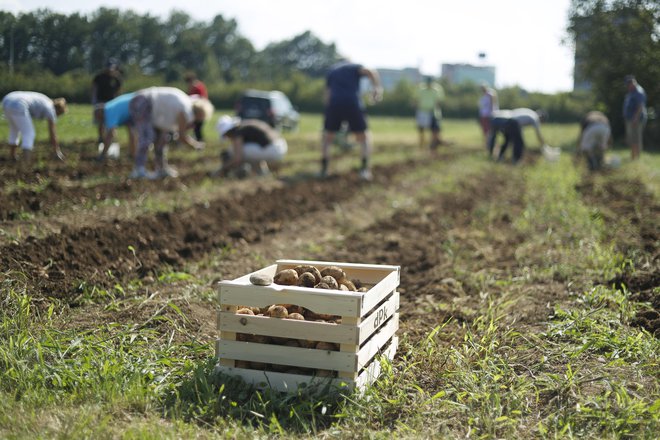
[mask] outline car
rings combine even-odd
[[[296,130],[299,122],[300,115],[293,106],[288,98],[283,92],[275,90],[271,91],[251,90],[246,90],[239,99],[236,105],[236,114],[242,119],[257,119],[266,122],[274,128],[284,131]]]

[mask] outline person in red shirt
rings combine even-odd
[[[195,73],[190,72],[185,75],[184,79],[188,85],[188,95],[195,97],[203,98],[208,99],[208,93],[207,89],[205,85],[202,81],[198,79]],[[194,125],[194,133],[196,140],[203,141],[203,121],[196,121]]]

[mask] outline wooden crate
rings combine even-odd
[[[217,369],[226,374],[241,376],[246,382],[262,387],[269,387],[281,391],[295,391],[300,385],[356,388],[361,389],[374,382],[380,373],[380,356],[393,360],[398,344],[399,300],[398,288],[400,276],[400,266],[356,264],[319,261],[279,260],[274,264],[234,280],[220,282],[218,322],[220,337],[216,342],[216,354],[219,360]],[[262,273],[273,276],[280,270],[293,268],[299,264],[313,265],[320,269],[333,265],[342,268],[349,279],[356,279],[369,288],[367,292],[351,292],[278,285],[254,286],[249,281],[251,274]],[[341,322],[337,324],[236,314],[238,306],[265,307],[272,304],[294,304],[320,314],[341,316]],[[325,342],[337,345],[339,351],[311,348],[293,347],[271,343],[245,342],[236,335],[257,335],[275,338]]]

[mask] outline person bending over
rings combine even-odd
[[[286,140],[277,133],[273,128],[263,121],[250,119],[241,120],[240,118],[225,115],[220,118],[217,125],[218,132],[221,139],[229,139],[232,148],[223,152],[221,157],[222,161],[221,167],[211,174],[225,177],[232,172],[236,172],[240,176],[244,175],[251,170],[261,175],[269,173],[270,169],[277,169],[287,152],[288,148]]]

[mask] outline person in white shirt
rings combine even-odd
[[[542,110],[534,110],[527,108],[517,108],[512,110],[497,110],[493,112],[493,117],[513,118],[520,124],[521,129],[525,127],[530,126],[534,128],[537,138],[541,145],[545,145],[545,140],[541,132],[541,123],[547,119],[546,113]]]
[[[196,140],[187,133],[188,129],[192,128],[195,121],[203,121],[211,117],[214,109],[211,103],[206,99],[202,98],[194,99],[179,89],[171,87],[152,87],[136,92],[129,105],[129,111],[137,136],[137,148],[134,168],[130,178],[152,178],[177,177],[178,173],[167,164],[165,147],[172,132],[178,135],[178,139],[185,144],[195,149],[204,149],[205,143]],[[155,159],[155,174],[150,174],[145,170],[149,146],[154,143]]]
[[[33,119],[45,119],[48,123],[50,141],[54,155],[58,160],[63,160],[64,156],[60,148],[57,136],[56,127],[56,118],[66,112],[66,100],[62,98],[51,99],[45,95],[37,92],[27,91],[14,91],[5,96],[2,101],[3,110],[10,127],[8,143],[10,147],[10,156],[13,160],[17,159],[16,152],[19,142],[23,151],[23,160],[30,161],[36,135]]]

